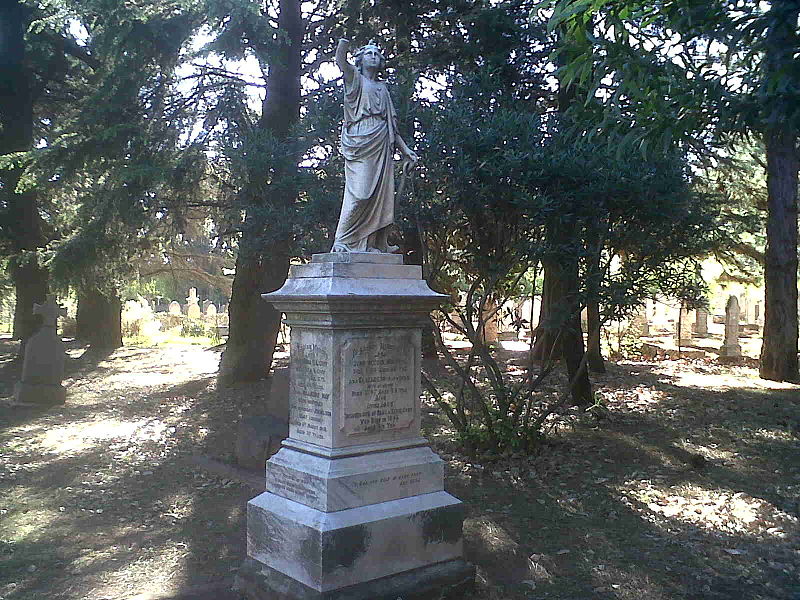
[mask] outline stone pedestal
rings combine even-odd
[[[311,264],[293,266],[285,286],[263,297],[284,313],[291,328],[290,403],[289,438],[267,464],[267,491],[248,503],[247,560],[239,574],[239,589],[253,599],[286,600],[314,599],[385,600],[425,598],[463,598],[472,585],[475,569],[462,560],[462,503],[443,490],[443,463],[420,435],[420,359],[421,330],[430,312],[445,297],[433,292],[421,278],[421,267],[402,265],[402,256],[376,253],[315,254]]]

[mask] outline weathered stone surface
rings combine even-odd
[[[182,309],[180,304],[176,301],[171,301],[169,305],[168,312],[173,315],[181,315],[182,313]]]
[[[462,554],[463,504],[450,495],[443,491],[333,512],[322,512],[266,491],[248,503],[248,529],[247,552],[248,556],[318,591],[328,591],[399,573],[431,564],[460,558]]]
[[[290,438],[328,447],[340,447],[388,440],[418,437],[420,415],[417,405],[420,392],[421,333],[419,328],[372,329],[368,330],[326,329],[297,326],[292,329],[290,377]]]
[[[189,295],[187,298],[186,313],[188,317],[194,319],[198,319],[201,317],[202,313],[201,309],[199,305],[199,300],[196,288],[191,288],[189,291]]]
[[[403,256],[399,254],[394,254],[367,252],[350,252],[348,253],[321,253],[312,255],[312,263],[362,263],[385,264],[403,264]]]
[[[51,295],[43,305],[34,304],[33,313],[42,316],[42,327],[27,342],[25,348],[21,381],[15,385],[15,402],[23,404],[63,404],[66,399],[66,390],[61,384],[64,372],[65,354],[65,346],[57,332],[57,320],[59,316],[66,316],[66,311],[57,304]]]
[[[737,357],[742,355],[742,349],[738,342],[740,310],[738,299],[735,295],[731,295],[726,304],[725,327],[724,341],[720,353],[720,357]]]
[[[336,590],[320,592],[252,559],[247,559],[238,572],[235,587],[249,597],[258,600],[399,600],[465,600],[474,589],[475,567],[459,559],[435,564]]]
[[[698,337],[704,337],[708,335],[708,319],[709,315],[707,310],[704,308],[698,308],[695,313],[695,321],[693,327],[693,333]]]
[[[338,262],[313,262],[305,265],[295,265],[290,268],[290,276],[297,278],[324,277],[396,279],[422,279],[422,267],[414,265],[390,264],[355,262],[342,263]]]
[[[248,503],[248,538],[249,576],[241,576],[249,598],[378,599],[383,590],[412,590],[412,580],[428,591],[454,583],[433,567],[445,563],[459,564],[460,583],[470,578],[472,571],[461,562],[463,509],[459,501],[443,491],[443,464],[420,435],[420,399],[421,328],[428,323],[430,310],[446,298],[429,289],[418,269],[400,265],[401,257],[380,253],[315,255],[312,263],[295,269],[281,290],[262,296],[285,313],[291,332],[289,435],[280,451],[267,462],[267,491]]]
[[[278,495],[294,500],[321,511],[332,512],[422,494],[443,491],[443,461],[428,447],[410,448],[335,459],[308,454],[284,447],[267,463],[267,489]]]

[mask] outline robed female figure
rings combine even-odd
[[[346,60],[350,41],[341,38],[336,51],[336,63],[342,71],[345,84],[344,113],[340,150],[345,160],[345,186],[342,206],[332,252],[394,252],[398,247],[388,245],[388,227],[394,223],[394,173],[393,156],[396,148],[404,157],[404,169],[410,169],[419,159],[397,132],[397,117],[385,82],[378,80],[377,75],[384,67],[384,59],[378,47],[372,42],[359,49],[355,56],[355,67]]]

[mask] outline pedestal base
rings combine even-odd
[[[332,591],[322,592],[309,587],[248,557],[241,567],[236,579],[236,589],[250,600],[396,600],[400,597],[404,600],[462,600],[468,597],[474,586],[475,567],[460,559],[435,564]]]
[[[733,358],[742,356],[742,350],[740,345],[736,344],[737,345],[726,345],[721,347],[720,352],[720,357],[724,357]]]
[[[328,592],[430,565],[458,559],[462,557],[462,525],[464,516],[462,503],[448,493],[441,491],[334,512],[323,512],[266,491],[248,503],[247,555],[265,566],[272,568],[318,592]]]
[[[31,384],[23,382],[18,382],[15,387],[15,402],[22,404],[56,405],[65,404],[67,392],[65,388],[59,384],[54,385],[36,384]]]

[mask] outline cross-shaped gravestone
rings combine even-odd
[[[49,296],[44,304],[34,304],[33,313],[37,315],[42,315],[42,327],[56,327],[58,317],[67,317],[67,311],[56,302],[54,296]]]

